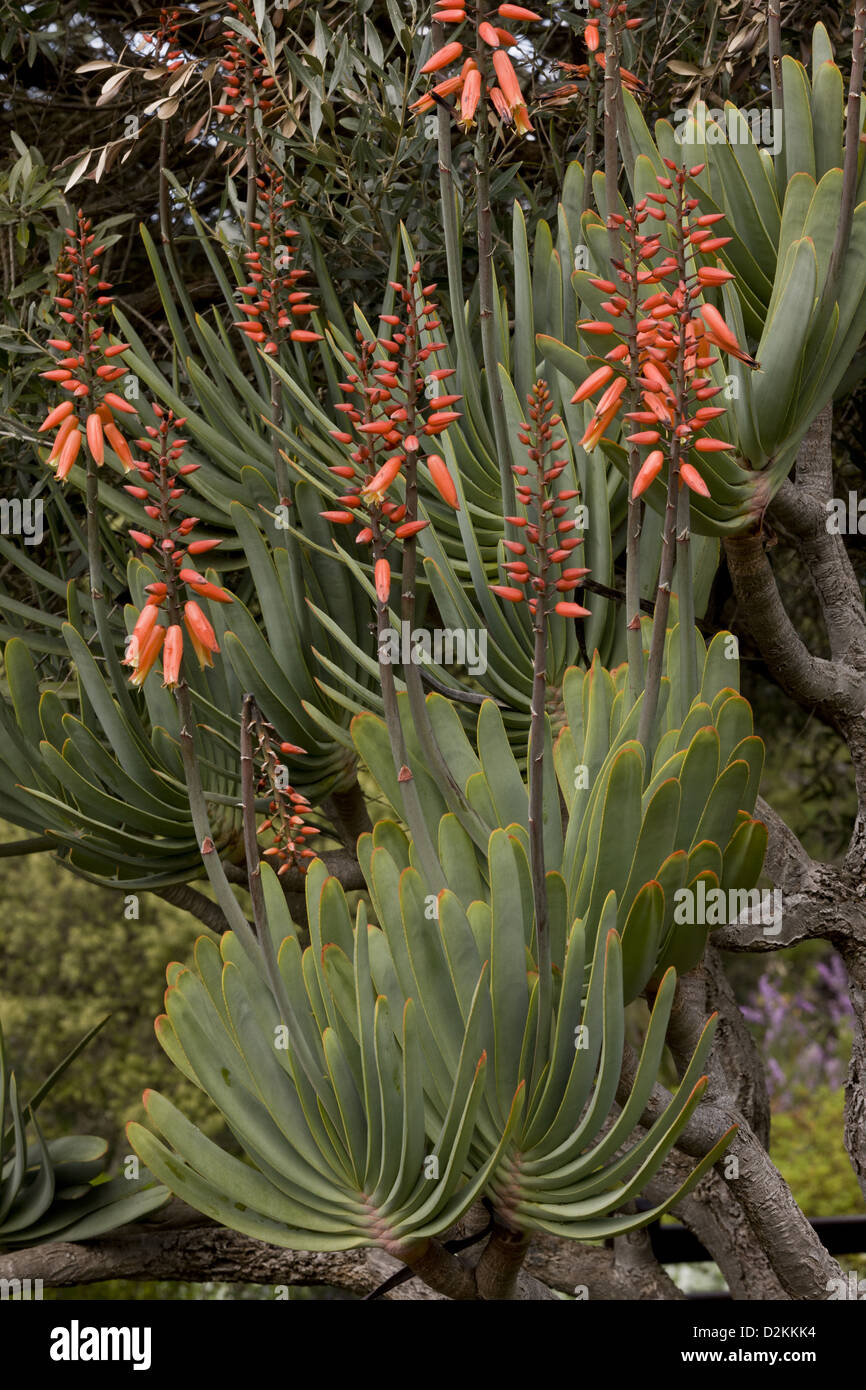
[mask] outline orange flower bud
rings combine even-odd
[[[103,424],[99,416],[94,412],[87,417],[86,426],[86,432],[88,447],[95,462],[98,466],[102,466],[104,459],[104,447]]]
[[[183,635],[182,628],[176,624],[172,624],[167,630],[163,648],[163,686],[173,690],[179,681],[183,646]]]
[[[38,432],[44,432],[59,424],[65,419],[73,413],[74,407],[72,401],[64,401],[52,409],[38,428]]]
[[[648,455],[636,477],[632,493],[632,497],[637,497],[644,492],[659,473],[664,463],[664,453],[660,450],[655,450]]]
[[[681,463],[679,471],[681,483],[685,483],[689,489],[704,497],[711,497],[710,491],[700,474],[693,466],[687,463]]]
[[[389,562],[384,557],[376,561],[374,570],[375,590],[380,603],[384,604],[388,602],[390,594],[391,574]]]
[[[201,668],[213,666],[212,654],[220,651],[213,628],[200,606],[194,601],[190,600],[184,604],[184,622],[191,640]]]
[[[60,481],[64,480],[70,471],[77,457],[82,441],[82,435],[80,429],[76,427],[69,432],[59,453],[56,476]]]
[[[440,49],[424,64],[420,70],[422,74],[440,70],[456,60],[463,53],[463,45],[458,40],[445,45]]]
[[[433,483],[443,500],[455,510],[459,510],[459,501],[456,487],[445,462],[438,454],[432,454],[427,457],[426,461]]]

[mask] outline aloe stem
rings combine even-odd
[[[771,87],[771,98],[773,110],[781,114],[783,107],[781,33],[781,0],[768,0],[768,47]]]
[[[469,412],[481,428],[487,428],[474,369],[475,358],[472,350],[465,318],[461,255],[453,171],[451,133],[451,112],[446,102],[437,102],[437,142],[440,196],[452,325],[457,351],[458,382]],[[444,41],[444,26],[433,23],[434,48],[440,48]]]
[[[414,725],[430,771],[439,782],[450,809],[456,812],[479,847],[486,850],[489,839],[489,829],[470,805],[446,762],[431,724],[419,670],[410,657],[409,665],[402,668]],[[401,620],[409,625],[410,643],[415,621],[417,569],[417,537],[413,535],[404,539],[401,575]],[[416,318],[416,335],[406,359],[406,431],[408,435],[415,435],[419,336],[420,326]],[[404,473],[405,489],[406,523],[418,520],[417,450],[407,450]]]
[[[699,689],[697,655],[695,640],[695,624],[693,582],[691,568],[690,529],[690,500],[688,487],[681,487],[678,499],[676,557],[676,578],[678,598],[680,656],[680,674],[681,718],[684,719]]]
[[[684,295],[678,318],[678,332],[674,379],[675,391],[674,418],[669,447],[667,499],[663,526],[662,549],[645,692],[638,728],[638,738],[648,752],[657,709],[664,655],[674,564],[680,487],[681,439],[676,427],[683,423],[686,410],[686,328],[690,315],[688,295]],[[678,184],[674,226],[679,284],[686,285],[685,253],[685,193],[683,184]],[[691,608],[691,638],[693,647],[694,615]],[[687,581],[687,606],[691,599],[691,588]],[[697,676],[695,671],[694,684],[696,688]]]
[[[261,879],[261,870],[255,814],[255,784],[252,743],[252,723],[255,705],[253,696],[248,693],[243,696],[240,727],[240,755],[243,832],[248,884],[256,933],[262,944],[267,931],[265,907]]]
[[[389,625],[389,604],[377,596],[376,606],[377,620],[377,647],[385,720],[401,795],[406,823],[418,853],[424,875],[427,879],[429,887],[437,892],[447,886],[440,862],[424,816],[408,757],[399,708],[392,665],[382,658],[385,632]],[[385,546],[375,518],[371,517],[374,561],[384,558]]]
[[[584,178],[581,210],[583,214],[590,209],[592,202],[592,181],[596,165],[596,136],[598,116],[597,108],[598,102],[598,82],[595,64],[590,63],[589,68],[587,104],[587,125],[584,161]]]
[[[500,352],[497,339],[494,309],[493,242],[492,216],[490,198],[490,141],[486,109],[479,112],[475,150],[478,255],[479,261],[479,299],[482,348],[487,385],[487,391],[493,423],[504,513],[509,515],[514,513],[515,497],[509,436],[499,372]],[[484,81],[488,78],[488,63],[486,46],[479,37],[475,56]]]

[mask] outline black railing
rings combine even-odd
[[[657,1260],[662,1264],[676,1264],[705,1262],[714,1263],[713,1258],[695,1235],[680,1224],[661,1224],[657,1222],[648,1227],[651,1244]],[[810,1224],[828,1252],[833,1255],[849,1255],[866,1253],[866,1215],[822,1217],[811,1219]],[[730,1299],[728,1291],[701,1291],[688,1294],[691,1299]]]

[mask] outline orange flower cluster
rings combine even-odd
[[[283,197],[284,179],[280,173],[265,164],[262,174],[256,178],[259,206],[257,220],[248,224],[257,234],[255,248],[245,254],[249,282],[236,291],[242,299],[245,318],[233,324],[270,355],[276,355],[285,337],[298,342],[320,341],[323,335],[298,325],[319,307],[309,300],[309,291],[298,288],[298,281],[308,274],[306,270],[292,265],[294,255],[293,244],[300,233],[285,224],[285,214],[294,202]]]
[[[137,414],[135,407],[108,387],[127,370],[114,360],[130,349],[125,343],[110,345],[105,341],[105,327],[99,322],[112,302],[111,283],[99,278],[99,259],[105,246],[90,247],[94,239],[91,220],[79,209],[76,228],[64,228],[67,239],[56,274],[62,293],[53,297],[60,317],[71,336],[48,338],[48,345],[61,355],[53,367],[39,375],[56,384],[71,396],[53,408],[39,426],[40,433],[58,429],[47,462],[56,464],[56,477],[61,481],[67,477],[78,456],[84,439],[95,464],[102,466],[106,440],[127,470],[132,466],[131,451],[115,420],[115,414]],[[81,406],[87,408],[83,430]]]
[[[182,65],[185,60],[183,51],[178,45],[181,11],[164,7],[160,10],[158,28],[153,32],[142,31],[141,38],[144,42],[153,45],[153,59],[158,61],[170,71]]]
[[[603,8],[602,0],[589,0],[589,7],[595,14],[585,24],[584,37],[590,60],[604,73],[606,66],[606,55],[601,45],[600,23],[596,13]],[[620,25],[627,30],[635,30],[643,23],[642,18],[626,19],[628,5],[620,0],[607,0],[606,21],[608,25]],[[647,90],[645,84],[634,74],[620,64],[619,70],[623,86],[634,92]],[[590,67],[588,63],[578,64],[557,61],[557,66],[583,80],[590,76]],[[573,84],[557,88],[554,96],[559,99],[578,90]]]
[[[525,101],[515,69],[505,50],[518,44],[515,36],[492,20],[539,21],[541,16],[523,6],[505,3],[483,20],[479,8],[476,13],[476,48],[481,44],[492,50],[492,62],[497,82],[489,85],[475,57],[466,57],[458,74],[440,81],[412,105],[417,114],[431,110],[437,101],[452,95],[459,98],[458,122],[466,132],[474,125],[477,108],[483,96],[489,99],[501,120],[508,125],[513,124],[518,134],[523,135],[532,132]],[[466,0],[435,0],[433,22],[458,27],[467,22]],[[438,72],[460,59],[464,52],[464,44],[456,39],[443,44],[421,68],[422,74]]]
[[[579,495],[577,489],[561,489],[551,496],[551,486],[566,468],[568,459],[551,457],[567,443],[565,437],[552,437],[562,426],[561,416],[552,413],[553,404],[547,383],[539,379],[527,399],[529,420],[521,423],[519,439],[528,449],[528,455],[535,468],[534,479],[524,482],[531,470],[523,463],[512,467],[517,480],[517,499],[530,515],[504,518],[524,533],[527,542],[505,539],[502,544],[516,558],[501,565],[510,580],[507,585],[490,585],[492,591],[507,602],[520,603],[526,599],[532,616],[554,612],[566,617],[587,617],[590,611],[572,600],[558,595],[572,594],[589,569],[568,565],[572,553],[582,542],[582,538],[568,534],[575,529],[576,521],[566,518],[569,502]],[[562,565],[558,579],[551,576],[551,568]],[[529,598],[524,591],[528,585],[534,591]]]
[[[145,587],[149,597],[135,624],[123,662],[132,668],[131,683],[140,687],[162,652],[163,684],[172,689],[180,679],[184,641],[181,620],[182,587],[213,602],[232,603],[232,597],[189,565],[189,559],[209,552],[222,543],[217,539],[189,539],[199,519],[191,515],[178,519],[178,501],[187,491],[178,480],[196,471],[201,465],[181,462],[186,441],[175,434],[186,422],[153,403],[159,426],[146,426],[146,437],[135,442],[147,458],[133,461],[142,482],[125,485],[127,492],[143,504],[146,515],[154,521],[154,534],[130,528],[130,538],[154,559],[160,579]],[[183,602],[182,621],[201,667],[213,666],[213,654],[219,651],[213,627],[195,598]],[[159,620],[164,604],[168,619],[166,627]]]
[[[706,404],[721,391],[704,372],[719,360],[710,350],[715,347],[755,367],[718,311],[711,304],[696,304],[706,288],[718,286],[734,277],[723,266],[698,262],[713,255],[731,239],[717,234],[713,226],[724,217],[720,212],[692,217],[700,202],[684,195],[686,179],[700,174],[703,164],[687,170],[663,160],[675,177],[657,176],[660,192],[643,197],[636,205],[633,219],[615,213],[613,221],[625,230],[634,249],[630,266],[614,261],[620,283],[595,277],[590,283],[611,296],[602,306],[608,318],[578,323],[579,331],[588,336],[618,335],[622,340],[605,355],[572,397],[573,404],[598,396],[592,417],[579,444],[586,449],[596,448],[620,412],[631,366],[628,337],[633,336],[637,349],[642,409],[623,415],[636,429],[625,437],[627,444],[650,449],[634,484],[634,497],[643,492],[661,471],[666,455],[664,445],[677,436],[685,452],[692,448],[704,454],[729,450],[732,444],[703,434],[712,421],[725,413],[724,409]],[[649,219],[672,226],[679,251],[657,260],[662,250],[661,232],[638,231]],[[694,465],[682,460],[679,466],[680,483],[705,497],[710,495],[706,482]],[[635,285],[659,287],[639,302],[640,319],[633,323],[623,286],[631,293]],[[681,355],[686,389],[678,391],[676,366]]]
[[[261,48],[231,28],[223,31],[226,55],[219,64],[226,80],[221,101],[213,107],[222,116],[234,118],[242,117],[246,109],[256,107],[266,113],[274,103],[268,94],[275,86],[275,79],[267,73],[264,54]],[[255,18],[250,6],[229,1],[227,9],[249,28],[255,30]]]
[[[462,396],[440,393],[454,369],[441,367],[425,373],[426,361],[447,344],[424,339],[441,328],[435,297],[436,285],[420,286],[420,263],[414,265],[406,283],[389,282],[397,297],[397,312],[380,316],[392,335],[368,341],[357,331],[358,352],[345,354],[353,370],[339,386],[349,399],[335,407],[344,417],[344,428],[331,430],[331,437],[346,447],[349,462],[331,466],[330,471],[345,483],[347,492],[338,499],[338,508],[322,512],[324,518],[338,525],[363,523],[355,538],[358,545],[403,540],[425,529],[426,520],[406,520],[407,505],[388,495],[404,470],[408,456],[420,456],[420,436],[431,438],[442,434],[461,414],[455,407]],[[446,462],[433,452],[422,458],[434,486],[445,503],[458,510],[458,495]],[[386,602],[390,586],[390,570],[384,560],[376,566],[376,588],[382,602]]]
[[[257,787],[259,795],[270,794],[267,817],[258,828],[258,833],[271,831],[273,844],[264,851],[264,857],[278,861],[277,874],[281,876],[293,867],[306,874],[309,860],[315,857],[315,853],[304,842],[322,832],[316,827],[305,822],[310,809],[310,800],[290,786],[282,786],[282,777],[285,770],[276,753],[302,755],[307,751],[294,744],[280,741],[275,729],[258,713],[253,715],[251,731],[257,735],[261,772]]]

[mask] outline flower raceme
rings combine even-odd
[[[224,84],[221,100],[213,107],[220,115],[231,120],[243,119],[247,109],[256,108],[267,114],[273,104],[271,93],[275,86],[275,78],[268,73],[263,50],[244,35],[231,28],[222,31],[225,42],[225,55],[220,63]],[[251,30],[255,29],[255,17],[251,6],[228,1],[227,8],[237,20]]]
[[[703,165],[687,170],[665,160],[674,177],[658,176],[659,191],[638,201],[632,217],[613,215],[629,248],[630,260],[612,263],[617,281],[590,276],[591,285],[610,296],[602,305],[606,318],[579,322],[578,329],[590,339],[614,336],[620,338],[572,396],[572,404],[598,398],[580,444],[587,449],[597,448],[621,412],[626,389],[633,377],[639,391],[638,407],[623,414],[633,429],[624,442],[647,451],[634,482],[632,496],[641,495],[661,472],[672,440],[677,437],[683,450],[706,455],[732,448],[729,442],[706,435],[707,428],[726,411],[708,403],[720,392],[706,372],[718,359],[712,352],[713,347],[757,367],[713,304],[698,302],[706,292],[733,278],[731,272],[715,262],[718,250],[730,239],[719,235],[716,226],[724,214],[694,215],[699,200],[685,197],[686,180],[699,174]],[[697,466],[684,459],[679,464],[679,483],[702,496],[711,493]],[[665,222],[672,231],[677,254],[662,251],[661,232],[642,230],[648,221]],[[678,363],[682,366],[684,388],[678,385]]]
[[[153,526],[153,531],[129,530],[132,540],[155,561],[158,579],[146,587],[148,598],[134,625],[123,663],[132,668],[131,683],[140,687],[161,654],[164,686],[174,689],[181,677],[185,629],[201,668],[213,665],[213,654],[220,652],[214,629],[196,598],[187,598],[181,610],[182,589],[213,602],[231,603],[233,598],[190,565],[190,559],[209,553],[221,543],[218,539],[190,539],[198,520],[193,516],[179,516],[178,502],[186,490],[178,480],[196,471],[199,464],[181,462],[187,441],[176,434],[186,421],[154,403],[152,407],[159,425],[146,426],[146,436],[135,442],[146,458],[131,460],[141,482],[124,487],[143,507]],[[164,627],[159,620],[164,608],[169,622]]]
[[[130,348],[124,343],[109,344],[104,325],[99,322],[113,301],[110,282],[100,279],[99,260],[105,246],[91,247],[95,237],[90,219],[79,209],[75,226],[64,228],[67,239],[55,274],[62,292],[54,297],[67,336],[48,338],[48,345],[61,356],[41,375],[70,396],[51,409],[39,427],[40,434],[57,428],[47,462],[55,465],[57,480],[65,481],[84,445],[97,466],[103,465],[106,443],[113,449],[126,471],[132,466],[131,452],[114,416],[136,415],[136,408],[110,388],[127,370],[118,360]]]
[[[525,100],[514,67],[505,49],[516,47],[517,40],[511,32],[500,25],[498,21],[537,22],[542,16],[522,6],[504,3],[483,18],[480,6],[475,13],[475,53],[490,51],[496,82],[487,82],[488,74],[479,66],[478,57],[464,56],[464,43],[459,39],[450,39],[437,49],[420,70],[423,75],[437,73],[463,59],[460,72],[440,81],[413,103],[412,109],[418,114],[431,110],[437,102],[453,95],[457,100],[458,124],[467,132],[475,124],[477,108],[487,98],[504,124],[513,125],[520,136],[532,132]],[[467,23],[466,0],[436,0],[432,17],[434,22],[458,31]]]
[[[514,558],[501,564],[509,583],[491,585],[491,590],[506,601],[514,603],[526,602],[537,623],[554,611],[564,617],[587,617],[590,612],[569,597],[590,570],[570,565],[571,554],[583,541],[572,534],[576,521],[567,518],[568,503],[578,495],[576,489],[561,489],[553,493],[552,486],[567,466],[567,459],[554,457],[566,442],[565,437],[552,437],[562,426],[561,417],[552,413],[553,405],[547,383],[539,379],[527,399],[529,420],[521,423],[519,436],[534,467],[534,476],[530,478],[530,468],[522,463],[512,466],[517,482],[516,495],[528,515],[507,517],[506,521],[521,531],[527,540],[503,540],[503,546]]]
[[[285,765],[280,762],[278,754],[301,756],[307,751],[292,743],[281,741],[274,727],[264,719],[260,711],[253,707],[250,730],[257,740],[260,771],[257,787],[258,795],[269,797],[267,817],[258,828],[258,834],[270,832],[272,843],[263,853],[264,857],[277,863],[276,871],[279,877],[294,867],[306,874],[308,861],[316,856],[305,842],[321,832],[305,821],[310,809],[309,799],[285,783]]]
[[[294,257],[293,244],[300,233],[285,224],[285,214],[294,202],[283,197],[284,180],[277,170],[266,164],[256,179],[258,201],[257,218],[248,225],[256,234],[256,245],[244,254],[249,281],[237,290],[246,317],[233,324],[268,355],[276,355],[284,338],[299,342],[312,342],[322,340],[322,334],[302,326],[317,307],[310,300],[309,293],[297,284],[308,273],[305,269],[291,266]]]
[[[332,438],[346,450],[345,461],[331,466],[331,471],[347,490],[321,516],[337,525],[361,525],[355,536],[356,544],[373,544],[377,551],[393,541],[406,542],[429,524],[407,513],[407,503],[396,494],[410,462],[425,464],[432,484],[444,504],[459,509],[458,491],[444,459],[438,453],[422,454],[421,441],[442,435],[461,413],[455,408],[462,397],[448,392],[446,382],[454,373],[454,368],[428,368],[430,359],[446,345],[434,336],[441,326],[435,299],[436,285],[420,285],[420,263],[414,264],[405,284],[391,281],[396,299],[395,312],[380,317],[391,335],[368,341],[356,332],[357,351],[345,354],[351,370],[340,386],[347,399],[336,407],[342,414],[341,427],[331,431]],[[389,564],[380,555],[374,571],[375,588],[380,602],[387,602],[390,586]]]
[[[643,22],[641,18],[626,19],[628,6],[620,0],[589,0],[589,9],[593,12],[584,25],[584,39],[588,52],[589,62],[577,64],[557,60],[556,66],[583,81],[596,76],[596,67],[604,75],[606,71],[606,55],[602,39],[600,11],[605,10],[604,20],[606,25],[614,30],[617,52],[621,51],[621,35],[623,30],[636,30]],[[619,73],[623,86],[634,92],[646,90],[645,84],[633,73],[619,63]],[[577,93],[579,89],[575,83],[561,84],[547,99],[549,104],[557,104]]]

